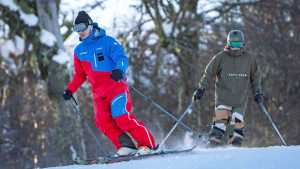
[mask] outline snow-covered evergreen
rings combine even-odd
[[[38,21],[37,15],[36,17],[34,14],[29,14],[25,13],[18,5],[17,6],[13,0],[1,0],[0,3],[1,4],[8,7],[10,10],[14,11],[18,11],[20,15],[20,17],[24,22],[25,23],[29,26],[33,26],[37,25]]]

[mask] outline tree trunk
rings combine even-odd
[[[60,29],[58,21],[58,11],[57,7],[58,5],[56,1],[42,0],[37,0],[36,3],[37,5],[38,15],[40,19],[40,27],[54,34],[57,40],[57,44],[59,49],[64,50],[63,42],[63,38],[60,32]],[[68,75],[60,73],[65,71],[65,67],[51,60],[49,65],[48,78],[48,87],[50,96],[58,102],[58,107],[62,113],[66,111],[66,102],[62,99],[61,95],[65,88],[66,83],[64,79]],[[84,131],[82,121],[81,119],[74,118],[75,121],[80,124],[79,127],[79,136],[82,154],[81,153],[82,158],[86,159],[87,155],[84,136]],[[60,117],[63,118],[63,116]]]
[[[38,15],[40,19],[39,21],[40,25],[40,27],[45,29],[54,34],[57,40],[57,42],[59,49],[64,49],[63,42],[63,38],[60,32],[60,29],[58,21],[58,11],[57,7],[58,5],[56,1],[54,0],[37,0],[36,2]]]

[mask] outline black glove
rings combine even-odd
[[[264,100],[264,95],[261,93],[257,93],[255,96],[255,102],[258,104],[263,102]]]
[[[63,95],[64,100],[70,100],[72,97],[72,92],[70,90],[66,89],[63,94],[62,97]]]
[[[116,81],[119,81],[123,79],[124,77],[122,70],[118,69],[114,69],[113,71],[112,69],[112,73],[111,78]]]
[[[194,99],[195,100],[200,100],[204,94],[204,91],[206,90],[199,88],[194,92],[194,97],[193,95]]]

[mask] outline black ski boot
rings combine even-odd
[[[242,145],[242,144],[244,137],[243,129],[234,129],[233,135],[231,135],[229,139],[228,144],[231,144],[232,146],[241,147]]]
[[[127,156],[134,155],[137,151],[137,149],[134,143],[131,138],[126,134],[128,133],[125,133],[119,136],[119,140],[122,146],[122,147],[119,148],[114,156]]]
[[[225,131],[221,129],[214,126],[213,127],[209,135],[209,143],[208,143],[209,145],[207,146],[212,147],[217,147],[222,145],[223,143],[223,141],[222,141],[225,134]]]

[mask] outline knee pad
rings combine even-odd
[[[231,125],[233,125],[235,129],[243,129],[244,127],[244,117],[242,113],[234,112],[232,115],[231,121]]]
[[[232,107],[231,106],[223,105],[219,105],[215,107],[216,112],[217,111],[219,110],[222,111],[220,110],[232,111]]]
[[[219,129],[225,132],[226,131],[226,127],[228,122],[228,119],[221,119],[219,120],[214,120],[214,124],[213,125],[214,127]]]
[[[215,113],[214,121],[214,125],[213,123],[214,127],[215,127],[219,129],[220,129],[225,132],[226,131],[226,127],[228,123],[229,119],[229,113],[231,113],[227,110],[223,110],[225,109],[221,110],[217,109]]]
[[[218,120],[214,120],[214,123],[212,127],[210,132],[209,137],[214,139],[214,141],[219,142],[221,142],[221,140],[224,136],[226,131],[226,127],[228,120],[229,119],[222,119]]]
[[[222,124],[221,129],[219,125],[215,125],[219,123],[216,123],[211,129],[210,133],[209,134],[209,140],[210,144],[213,144],[218,145],[216,144],[221,144],[222,141],[225,135],[226,126],[224,125],[225,126],[225,130],[222,129],[223,125]]]
[[[229,141],[229,143],[234,145],[237,146],[241,146],[242,142],[244,138],[244,132],[243,134],[244,124],[244,117],[242,113],[234,112],[232,115],[231,124],[234,125],[233,133],[231,133]]]

